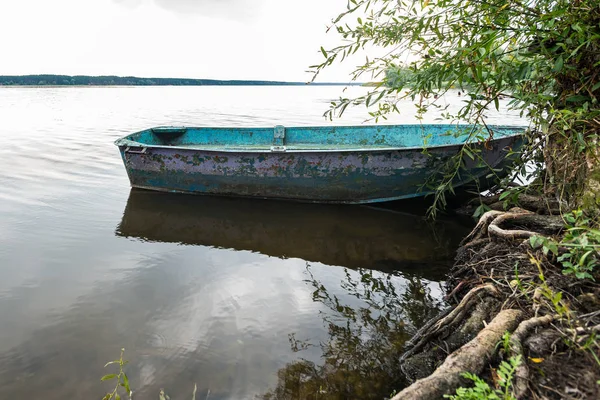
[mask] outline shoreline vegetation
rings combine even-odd
[[[501,194],[494,194],[480,199],[489,211],[482,215],[472,232],[464,238],[457,252],[454,266],[449,273],[445,291],[450,307],[428,322],[407,344],[400,357],[401,369],[411,384],[395,396],[391,400],[449,398],[455,400],[479,400],[558,399],[569,398],[596,399],[600,394],[600,367],[597,336],[600,331],[600,286],[597,282],[598,274],[594,271],[596,250],[600,240],[600,232],[590,227],[591,222],[580,209],[561,215],[559,201],[543,203],[538,197],[522,192],[513,199],[500,200]],[[453,211],[471,216],[475,209],[472,204]],[[588,264],[573,266],[583,259]],[[590,274],[589,278],[580,274],[585,270]]]
[[[0,86],[28,87],[33,86],[37,87],[42,86],[300,86],[304,85],[321,86],[359,86],[363,84],[352,82],[314,82],[310,83],[302,82],[273,81],[255,80],[228,80],[206,79],[176,78],[150,78],[127,76],[95,76],[79,75],[75,76],[63,75],[39,74],[41,75],[24,75],[18,76],[4,75],[0,75]]]

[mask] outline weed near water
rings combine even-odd
[[[600,262],[599,252],[600,248],[600,230],[592,228],[590,219],[586,217],[581,210],[576,210],[564,216],[568,228],[560,245],[566,248],[566,252],[558,257],[558,261],[564,266],[563,273],[568,274],[573,274],[579,279],[587,278],[594,279],[593,275]]]
[[[455,400],[516,400],[512,393],[513,380],[516,370],[522,361],[520,354],[505,361],[501,362],[496,372],[497,376],[496,384],[497,388],[493,388],[486,382],[478,376],[470,373],[464,373],[462,376],[472,381],[475,386],[467,388],[463,387],[457,389],[455,395],[445,395],[444,398]]]
[[[105,375],[100,379],[103,381],[115,381],[116,383],[114,389],[103,397],[103,400],[111,400],[132,399],[133,393],[132,388],[131,390],[128,377],[124,370],[125,365],[129,362],[123,359],[124,355],[125,349],[121,349],[120,359],[112,361],[105,364],[105,367],[112,365],[118,365],[119,368],[118,373],[114,373]],[[165,393],[164,389],[160,389],[159,394],[159,400],[171,400],[170,396]],[[196,398],[197,387],[195,384],[192,395],[192,400]],[[124,391],[125,398],[120,394]]]
[[[530,238],[531,245],[534,249],[541,247],[546,255],[550,253],[557,257],[557,261],[561,263],[564,275],[572,275],[579,279],[594,279],[594,274],[598,273],[597,268],[600,263],[600,230],[594,227],[596,224],[587,217],[582,210],[578,209],[564,215],[564,219],[566,224],[566,229],[561,240],[557,241],[552,239],[540,236],[534,236]]]
[[[129,383],[129,379],[124,371],[124,366],[129,362],[123,359],[125,349],[121,349],[120,359],[112,361],[105,364],[105,368],[110,365],[118,365],[118,373],[114,373],[105,375],[100,379],[103,381],[116,381],[115,387],[112,391],[107,393],[102,400],[121,400],[120,388],[125,391],[127,398],[131,399],[133,392],[130,387]]]

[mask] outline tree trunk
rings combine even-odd
[[[550,126],[547,136],[544,151],[544,159],[546,166],[546,174],[544,192],[548,197],[554,197],[567,207],[564,212],[580,207],[592,215],[597,215],[600,202],[600,152],[597,139],[598,130],[593,121],[585,121],[587,122],[575,124],[569,131],[562,131],[555,125]],[[585,143],[585,148],[581,150],[582,143],[576,139],[581,137]]]

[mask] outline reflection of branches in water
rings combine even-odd
[[[401,282],[397,275],[381,273],[369,270],[345,271],[345,278],[340,285],[346,295],[358,299],[361,305],[353,307],[338,296],[330,293],[322,283],[316,279],[307,263],[308,284],[313,288],[312,299],[326,306],[328,310],[320,312],[330,339],[317,345],[321,347],[323,363],[319,365],[305,359],[294,362],[279,370],[277,387],[262,397],[268,399],[384,399],[394,390],[405,386],[405,381],[400,369],[399,357],[407,340],[429,317],[440,311],[441,304],[433,298],[428,288],[419,277],[405,277]],[[290,334],[290,343],[293,351],[301,351],[316,345],[296,338],[294,334]]]

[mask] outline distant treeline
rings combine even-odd
[[[14,76],[0,76],[0,86],[112,86],[191,86],[214,85],[259,85],[263,86],[272,85],[281,85],[292,86],[307,85],[303,82],[260,81],[253,80],[224,80],[202,79],[168,78],[150,78],[130,77],[108,76],[78,76],[56,75],[36,75]],[[313,83],[310,85],[357,85],[357,83]]]

